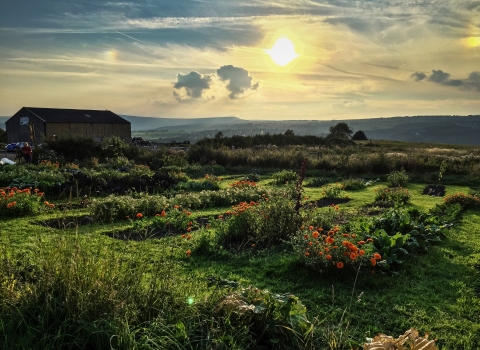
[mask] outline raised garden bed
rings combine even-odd
[[[424,188],[423,193],[425,195],[442,197],[445,196],[446,191],[445,190],[445,186],[436,184],[431,184],[433,185],[429,185]]]

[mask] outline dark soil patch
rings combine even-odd
[[[326,207],[334,205],[342,204],[347,203],[352,200],[349,198],[336,198],[332,199],[321,199],[314,202],[312,203],[317,205],[317,207]]]
[[[75,228],[78,226],[82,226],[92,224],[93,220],[89,216],[77,217],[72,216],[70,217],[64,217],[51,219],[43,221],[39,221],[35,222],[35,224],[57,229],[70,229]]]
[[[423,193],[424,195],[435,196],[441,196],[441,197],[445,196],[446,191],[445,190],[445,186],[436,184],[434,185],[429,185],[424,188]]]

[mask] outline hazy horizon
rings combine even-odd
[[[108,109],[120,115],[172,118],[206,118],[232,116],[243,119],[280,120],[334,120],[426,115],[480,115],[480,1],[472,0],[393,0],[351,1],[347,0],[263,1],[179,0],[174,3],[166,0],[118,1],[22,1],[4,3],[0,17],[0,115],[11,116],[23,106],[86,109]]]

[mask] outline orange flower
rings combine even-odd
[[[16,202],[12,202],[7,204],[7,208],[10,208],[14,206],[15,204],[14,203]]]
[[[186,236],[186,234],[182,234],[181,237],[181,238],[185,238]]]
[[[45,206],[46,205],[49,205],[49,202],[48,201],[44,201]]]
[[[312,231],[314,227],[310,225],[309,228],[310,231]]]
[[[156,213],[158,214],[155,214],[156,217],[160,217],[160,214]]]
[[[305,256],[307,257],[311,254],[309,252],[305,252]]]
[[[360,256],[363,256],[365,254],[365,250],[360,250],[359,253]]]
[[[191,255],[191,250],[187,250],[186,254],[189,258]]]
[[[339,270],[340,269],[344,267],[344,263],[342,262],[337,262],[336,266]]]
[[[359,245],[361,245],[365,244],[365,241],[362,240],[356,243]]]
[[[189,226],[187,229],[187,232],[190,232],[191,230],[191,228]]]
[[[210,228],[210,225],[208,224],[204,227],[208,229]]]
[[[327,252],[329,252],[329,248],[325,247],[324,250]]]
[[[347,233],[342,234],[343,237],[349,237],[349,234]]]
[[[373,239],[372,238],[368,238],[367,241],[368,242],[373,242]]]
[[[375,258],[371,258],[370,261],[371,261],[371,265],[374,266],[377,264],[377,260],[376,262]]]
[[[142,218],[143,216],[143,214],[141,213],[137,213],[136,216],[136,218]]]
[[[252,247],[255,247],[255,244],[252,244]]]
[[[326,240],[327,245],[328,244],[330,244],[334,243],[334,239],[333,238],[329,236]]]
[[[223,215],[219,215],[218,217],[219,219],[223,219],[225,217]]]
[[[333,246],[332,249],[338,249],[338,246]]]
[[[318,252],[318,255],[323,255],[323,252]]]
[[[329,260],[333,259],[332,258],[332,256],[330,255],[326,255],[326,259]]]
[[[380,260],[382,258],[380,254],[379,253],[375,253],[374,256],[375,259]]]
[[[191,235],[190,234],[187,236],[187,240],[190,240],[191,239]]]
[[[49,204],[49,207],[52,208],[56,205],[53,204]]]
[[[314,231],[312,234],[313,238],[317,239],[319,236],[319,235],[318,231]]]
[[[356,260],[357,256],[357,254],[355,253],[351,253],[350,256],[351,261],[352,260]]]
[[[310,246],[313,245],[313,242],[310,241],[309,244]]]

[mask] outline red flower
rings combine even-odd
[[[332,256],[330,255],[326,255],[326,259],[329,260],[333,259],[332,258]]]
[[[136,218],[142,218],[143,216],[143,214],[141,213],[137,213],[136,216]]]
[[[336,266],[339,270],[340,269],[344,267],[344,263],[342,262],[337,262]]]

